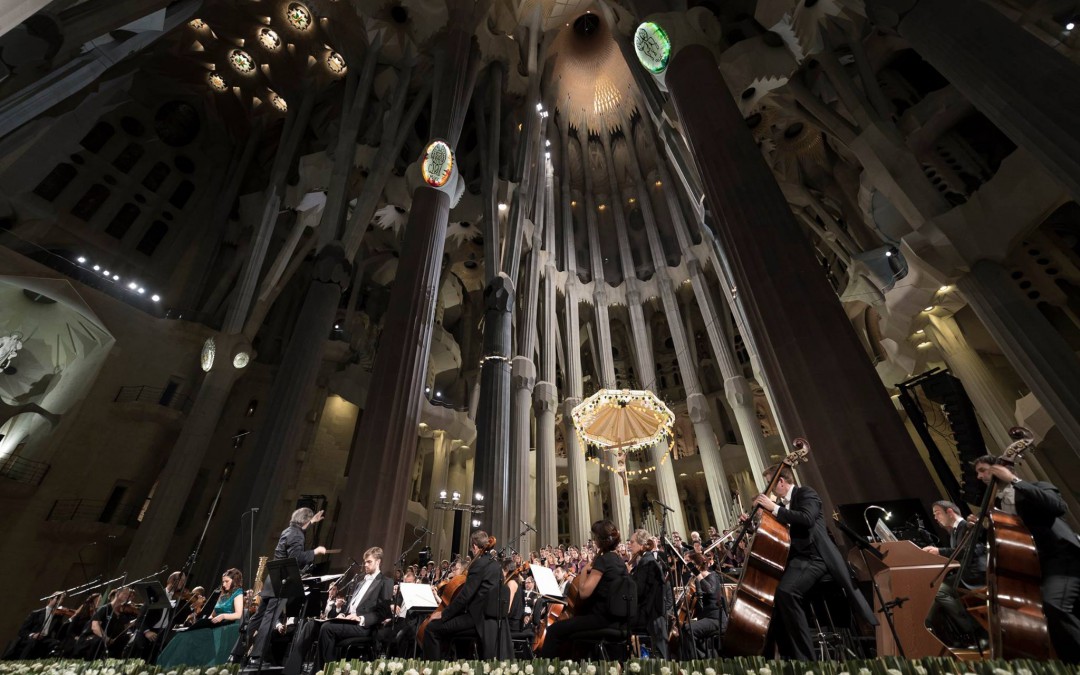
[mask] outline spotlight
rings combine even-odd
[[[536,105],[536,110],[539,112],[543,110],[543,108],[542,103],[539,103],[539,101]]]
[[[154,302],[159,302],[160,300],[160,296],[156,294],[155,294],[151,296],[151,300]]]
[[[441,397],[441,391],[436,391],[435,393],[435,397],[437,398]]]
[[[441,490],[439,494],[439,498],[442,499],[446,499],[447,495],[447,491],[445,490]]]
[[[891,257],[893,254],[894,253],[890,250],[889,250],[885,252],[885,256],[887,257]]]
[[[499,203],[498,206],[498,210],[501,211],[506,211],[508,207],[509,206],[505,203]]]
[[[127,285],[130,290],[134,290],[137,288],[137,284],[135,282],[131,282]]]
[[[93,270],[98,271],[102,270],[101,269],[100,265],[94,265],[93,268]]]
[[[550,147],[551,145],[551,141],[549,140],[545,140],[545,145],[546,147]]]
[[[114,281],[118,281],[120,280],[120,276],[118,275],[113,275],[113,279]]]
[[[925,307],[923,311],[926,312],[931,312],[937,307],[934,305],[930,305],[932,306]]]
[[[950,291],[952,286],[948,285],[942,285],[938,290],[939,293],[946,293]]]
[[[478,493],[475,493],[474,497],[476,501],[483,501],[484,499],[483,495],[481,493],[477,492]]]
[[[77,262],[81,263],[85,263],[86,262],[86,258],[81,256],[77,258]]]
[[[106,269],[107,270],[103,270],[103,275],[107,277],[110,276],[111,276],[109,271]]]
[[[1071,31],[1075,28],[1076,25],[1075,22],[1069,21],[1065,26],[1066,30]]]
[[[140,294],[145,294],[145,288],[143,287],[139,287],[136,291]]]
[[[481,521],[477,519],[473,519],[472,522],[472,526],[475,528],[479,528],[481,524]]]

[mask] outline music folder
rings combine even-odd
[[[171,607],[165,588],[156,580],[142,582],[134,585],[135,590],[141,597],[145,599],[143,605],[144,610],[154,610],[163,609]]]
[[[560,599],[564,597],[560,586],[551,569],[537,564],[530,564],[530,568],[535,581],[537,590],[541,595],[558,598]]]

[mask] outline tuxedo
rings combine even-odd
[[[48,608],[42,608],[33,611],[25,618],[19,630],[17,639],[9,644],[3,655],[3,660],[27,659],[45,655],[56,643],[56,639],[60,632],[61,626],[65,620],[62,616],[54,615],[49,623],[48,635],[41,636],[37,639],[31,638],[33,634],[42,632],[46,625]]]
[[[775,518],[789,527],[790,551],[787,566],[778,586],[775,596],[776,614],[780,624],[774,632],[782,656],[802,660],[815,660],[814,646],[803,603],[806,594],[828,575],[840,585],[853,609],[867,623],[877,626],[877,620],[863,595],[855,588],[845,561],[826,532],[820,496],[811,488],[806,486],[794,486],[789,493],[787,505],[782,505],[774,512]]]
[[[308,621],[303,625],[284,666],[284,675],[298,675],[302,670],[303,663],[313,644],[317,639],[319,647],[313,672],[321,671],[325,663],[335,660],[336,650],[341,641],[351,638],[373,636],[383,621],[391,617],[391,604],[393,600],[393,580],[379,572],[357,579],[353,590],[340,613],[333,613],[338,617],[354,614],[362,618],[364,623]]]
[[[985,543],[977,542],[963,580],[964,585],[970,589],[986,585],[987,552]],[[951,530],[949,545],[945,547],[939,547],[938,554],[947,558],[951,557],[964,541],[970,529],[974,526],[965,519],[960,519]],[[962,560],[962,552],[958,559]]]
[[[1051,641],[1060,659],[1068,663],[1080,663],[1080,538],[1063,519],[1067,508],[1056,487],[1046,482],[1017,481],[1013,486],[1017,514],[1031,533],[1038,553],[1043,578],[1041,586],[1044,612],[1047,619]]]
[[[975,644],[975,640],[985,637],[985,632],[967,610],[959,598],[956,588],[958,583],[955,573],[950,573],[940,584],[936,593],[934,602],[925,623],[947,642],[960,646],[967,646]],[[973,588],[985,585],[987,561],[985,544],[977,543],[961,583],[964,587]],[[970,529],[975,526],[961,518],[950,530],[949,546],[938,547],[938,554],[947,558],[951,557],[962,544]]]
[[[495,618],[487,619],[486,615],[492,613],[488,605],[488,595],[494,590],[497,598],[502,584],[502,572],[499,564],[491,555],[484,553],[474,560],[466,572],[466,580],[440,618],[429,623],[425,631],[423,644],[424,658],[428,660],[439,660],[442,656],[445,643],[454,637],[475,636],[481,638],[482,659],[496,658],[499,650],[492,629],[498,630]]]
[[[648,633],[658,657],[668,659],[668,629],[664,595],[665,587],[663,571],[658,560],[654,556],[644,553],[636,562],[631,575],[637,589],[638,604],[638,612],[630,624],[632,631]]]

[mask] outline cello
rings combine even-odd
[[[755,506],[754,511],[746,521],[733,546],[735,551],[744,537],[750,535],[743,567],[729,612],[729,621],[723,644],[731,654],[742,656],[758,655],[762,653],[775,604],[775,594],[786,566],[790,550],[790,534],[787,526],[781,523],[772,513]],[[810,447],[806,439],[798,438],[793,441],[794,450],[785,457],[781,464],[790,467],[807,460]],[[781,473],[777,469],[763,494],[769,494],[774,490]],[[754,534],[754,514],[760,514],[760,521]]]
[[[990,658],[1011,659],[1021,658],[1043,660],[1051,658],[1052,652],[1046,619],[1042,607],[1041,583],[1042,571],[1032,535],[1019,516],[994,508],[995,500],[1004,484],[992,477],[983,499],[975,527],[971,528],[958,575],[960,579],[973,557],[980,530],[984,528],[987,534],[987,588],[985,604],[990,642]],[[1014,440],[997,460],[998,464],[1014,467],[1022,461],[1024,454],[1031,451],[1035,439],[1030,431],[1022,427],[1012,427],[1008,433]]]
[[[429,615],[422,621],[417,630],[417,641],[422,645],[426,630],[435,613],[442,613],[447,609],[466,581],[469,569],[476,560],[485,555],[496,545],[496,537],[489,537],[487,546],[472,560],[462,573],[450,579],[440,583],[438,590],[440,601],[436,611]]]

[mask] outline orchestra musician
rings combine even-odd
[[[1017,515],[1031,533],[1038,555],[1042,573],[1041,586],[1043,605],[1052,644],[1059,659],[1067,663],[1080,663],[1080,538],[1063,519],[1067,509],[1058,489],[1050,483],[1042,481],[1032,482],[1022,480],[1007,466],[997,463],[993,456],[986,455],[976,459],[973,463],[978,479],[989,485],[995,477],[1005,486],[999,493],[996,507],[1008,513]]]
[[[574,606],[574,616],[554,623],[547,628],[545,640],[539,655],[544,658],[567,657],[571,639],[584,633],[616,627],[627,622],[614,617],[613,610],[616,586],[629,577],[626,565],[615,551],[621,540],[620,532],[611,520],[598,520],[591,526],[592,538],[597,548],[597,556],[584,567],[575,583],[582,606]]]
[[[273,557],[274,561],[292,558],[296,560],[302,572],[311,567],[316,556],[327,553],[325,547],[318,546],[310,550],[305,550],[305,531],[311,525],[323,520],[323,512],[314,513],[310,508],[303,507],[294,511],[291,517],[289,526],[281,532]],[[254,641],[248,665],[259,669],[270,654],[270,636],[284,607],[275,596],[271,580],[267,576],[260,594],[262,600],[255,614],[250,620],[248,635],[254,634]],[[239,640],[232,656],[233,661],[240,661],[243,657],[243,640]]]
[[[81,637],[76,651],[79,656],[93,660],[107,656],[119,659],[125,645],[126,628],[137,612],[130,604],[134,596],[134,591],[128,587],[117,590],[109,603],[97,609]]]
[[[186,575],[180,571],[175,571],[169,575],[165,588],[169,608],[153,609],[143,609],[135,623],[136,631],[128,643],[127,651],[130,657],[140,658],[148,662],[152,662],[153,653],[160,644],[160,638],[167,635],[175,620],[181,620],[187,616],[175,616],[186,582]],[[190,606],[186,601],[180,610],[185,613],[190,611]]]
[[[954,644],[964,641],[973,646],[976,640],[985,636],[985,632],[978,623],[968,612],[958,596],[955,575],[950,575],[940,584],[926,624],[932,628],[944,623],[952,634],[951,639]],[[925,546],[922,550],[948,558],[952,557],[973,525],[963,518],[957,505],[951,501],[941,500],[932,505],[933,518],[949,535],[949,545],[944,547]],[[980,543],[976,545],[974,558],[960,583],[967,588],[974,588],[985,585],[987,564],[985,545]]]
[[[57,638],[60,633],[61,626],[67,617],[58,611],[65,597],[64,593],[57,591],[50,596],[45,607],[33,611],[27,616],[19,630],[17,639],[9,645],[3,656],[3,660],[30,659],[48,655],[57,646]]]
[[[455,637],[481,637],[482,659],[496,658],[497,646],[494,639],[484,640],[486,605],[491,591],[500,587],[503,576],[499,564],[488,552],[495,542],[484,531],[478,530],[470,536],[470,550],[473,560],[466,572],[466,580],[446,609],[434,612],[424,634],[423,643],[423,652],[425,660],[439,660],[444,652],[445,645]],[[496,590],[495,597],[501,594]]]
[[[638,611],[630,625],[632,632],[649,634],[656,655],[666,660],[668,656],[668,629],[664,598],[664,571],[655,553],[652,535],[644,529],[638,529],[632,533],[629,539],[629,548],[631,552],[631,575],[637,588],[638,604]]]
[[[393,580],[381,573],[383,550],[377,546],[366,550],[363,557],[363,578],[357,580],[355,587],[342,613],[332,621],[306,623],[301,630],[301,634],[286,662],[284,671],[286,675],[298,675],[302,669],[302,660],[311,648],[311,644],[316,637],[319,644],[319,653],[312,672],[319,672],[325,663],[334,661],[338,643],[349,638],[373,636],[380,627],[383,621],[391,617],[391,604],[393,597]]]
[[[78,639],[88,625],[101,600],[101,593],[93,592],[87,597],[69,620],[65,627],[58,652],[64,658],[70,658],[74,655]]]
[[[243,616],[245,599],[242,574],[237,568],[229,568],[222,575],[218,602],[214,606],[209,619],[211,625],[202,629],[188,630],[172,638],[161,652],[156,665],[167,668],[183,664],[200,665],[220,665],[228,660],[230,646],[238,639],[240,627],[238,623]]]
[[[773,631],[781,657],[809,661],[816,660],[811,632],[803,605],[804,597],[828,574],[839,583],[853,607],[866,622],[877,626],[877,621],[865,599],[855,588],[843,558],[826,532],[820,496],[809,486],[796,486],[791,468],[786,465],[774,465],[763,473],[766,483],[770,483],[778,471],[779,475],[774,491],[780,500],[774,501],[765,495],[757,495],[754,504],[773,513],[779,522],[788,526],[790,534],[790,549],[788,561],[775,595],[776,625]]]
[[[696,608],[693,616],[680,627],[682,638],[680,642],[681,659],[699,659],[708,657],[704,645],[709,636],[721,634],[726,612],[726,607],[722,599],[722,586],[719,575],[708,570],[705,558],[699,551],[691,551],[686,557],[689,564],[693,566],[695,574],[686,592],[693,592],[696,598]]]

